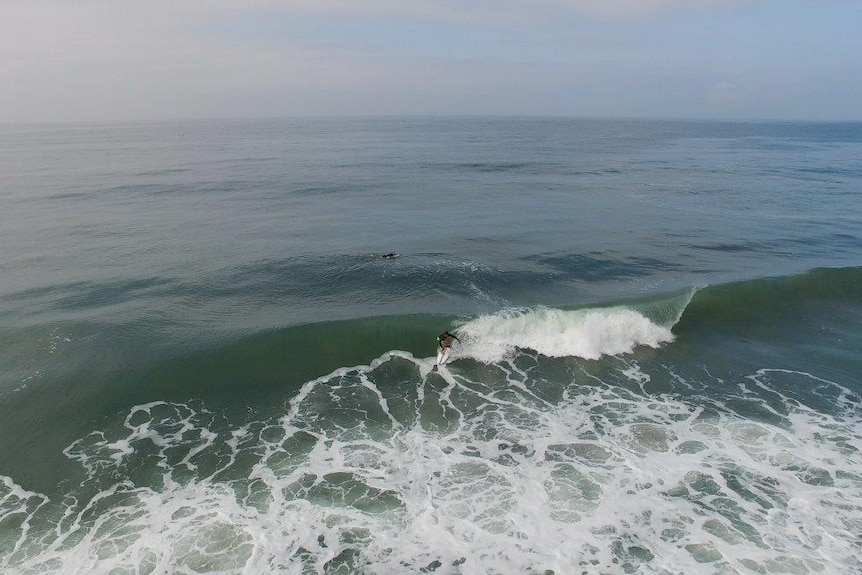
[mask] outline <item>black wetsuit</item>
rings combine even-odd
[[[456,336],[447,331],[437,336],[438,344],[441,350],[447,347],[451,346],[451,340],[454,339],[460,343],[460,339]]]

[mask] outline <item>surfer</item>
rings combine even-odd
[[[376,259],[394,259],[396,258],[400,255],[394,252],[389,252],[391,253],[381,254],[383,255],[377,254],[372,254],[372,257]]]
[[[448,348],[452,346],[453,340],[457,341],[460,343],[462,342],[456,336],[448,331],[445,332],[437,336],[437,341],[441,352],[446,350]]]

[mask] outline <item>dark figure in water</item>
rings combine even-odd
[[[460,343],[462,342],[456,336],[447,331],[442,334],[437,336],[437,340],[440,350],[442,351],[452,346],[453,340],[457,341]]]
[[[392,252],[389,253],[380,255],[376,254],[372,254],[372,257],[376,259],[393,259],[398,258],[399,254]]]

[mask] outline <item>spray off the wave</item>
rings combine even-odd
[[[540,307],[533,309],[508,310],[497,314],[483,316],[467,322],[458,328],[458,333],[463,336],[464,344],[463,349],[458,350],[458,355],[470,357],[486,363],[494,363],[512,356],[518,349],[531,350],[548,357],[574,357],[595,360],[607,355],[631,353],[635,347],[643,345],[655,348],[674,339],[671,328],[657,324],[636,310],[622,307],[576,310],[565,310]]]

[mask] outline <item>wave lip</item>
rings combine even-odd
[[[657,323],[639,311],[626,307],[616,307],[567,310],[544,307],[521,309],[510,309],[494,314],[481,316],[465,323],[456,330],[465,343],[457,355],[470,357],[486,363],[493,363],[513,355],[517,349],[530,349],[549,357],[577,357],[594,360],[606,355],[630,354],[636,347],[644,345],[655,348],[674,339],[671,327]]]

